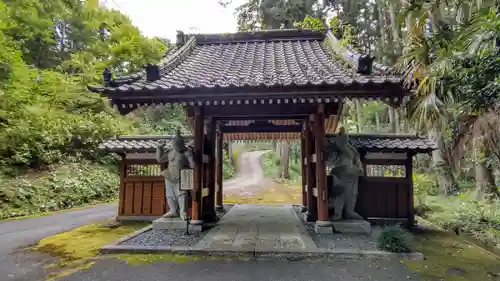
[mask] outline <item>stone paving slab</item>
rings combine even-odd
[[[130,236],[100,249],[102,254],[117,253],[167,253],[183,255],[210,256],[221,256],[253,258],[268,258],[301,260],[302,259],[364,259],[368,258],[381,259],[410,260],[420,260],[424,258],[421,253],[399,254],[377,250],[370,242],[370,236],[318,235],[305,227],[309,227],[300,220],[299,213],[290,205],[234,205],[219,223],[201,238],[198,243],[191,246],[185,245],[149,245],[145,244],[127,245],[122,241],[130,238]],[[135,233],[143,231],[148,231],[147,227]],[[314,239],[310,235],[317,235]]]
[[[268,251],[283,250],[307,250],[314,251],[318,248],[309,236],[302,223],[295,213],[291,205],[235,205],[219,222],[194,248],[210,250],[225,249],[229,248],[254,251],[257,249],[264,249]]]

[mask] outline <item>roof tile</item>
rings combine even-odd
[[[350,141],[355,147],[369,151],[382,151],[407,152],[426,153],[436,149],[436,144],[431,140],[422,137],[403,135],[350,135]],[[171,139],[171,136],[122,136],[114,139],[110,139],[101,144],[99,148],[104,151],[109,152],[133,153],[138,152],[155,152],[158,140],[163,139]],[[245,133],[243,134],[234,134],[241,138],[248,139],[244,137],[262,137],[262,133]],[[335,135],[327,135],[325,139],[326,143],[326,149],[328,150],[335,140]],[[300,136],[300,133],[280,133],[284,139],[290,140],[289,136]],[[232,134],[225,134],[233,141]],[[191,141],[192,136],[184,136]]]
[[[294,30],[286,32],[270,31],[247,33],[238,33],[227,36],[221,35],[197,35],[192,37],[184,48],[179,49],[176,55],[169,56],[166,63],[160,69],[161,79],[153,82],[146,81],[144,75],[141,80],[115,88],[109,89],[123,92],[134,90],[152,90],[161,89],[165,91],[194,88],[204,88],[263,87],[303,85],[340,85],[347,86],[355,84],[368,84],[401,83],[401,77],[390,74],[361,75],[331,54],[330,49],[323,44],[325,40],[325,34],[320,32]]]

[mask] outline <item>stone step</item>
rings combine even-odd
[[[156,230],[174,230],[186,229],[186,221],[185,221],[178,217],[172,218],[161,217],[153,221],[152,227]]]

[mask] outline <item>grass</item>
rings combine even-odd
[[[227,204],[301,204],[301,197],[302,195],[301,186],[295,185],[288,185],[273,183],[271,185],[263,188],[263,189],[251,194],[224,194],[224,203]]]
[[[122,237],[148,225],[150,223],[140,223],[120,225],[112,224],[108,222],[100,222],[79,227],[72,230],[47,237],[41,240],[34,246],[29,249],[52,255],[58,258],[57,262],[47,265],[46,269],[59,269],[50,276],[49,280],[54,280],[63,276],[70,275],[75,272],[92,266],[100,248]]]
[[[439,230],[433,229],[415,235],[413,243],[416,250],[424,254],[425,259],[420,261],[404,261],[410,270],[419,274],[422,281],[471,281],[479,280],[483,281],[496,280],[500,280],[500,258],[496,255],[461,238],[452,233]]]
[[[120,225],[115,223],[110,223],[105,221],[79,227],[69,231],[61,233],[42,239],[34,246],[28,249],[44,253],[57,258],[57,261],[46,265],[45,268],[50,272],[49,277],[46,281],[54,281],[62,277],[71,275],[79,271],[90,268],[100,259],[115,258],[125,262],[130,265],[150,264],[156,262],[170,262],[181,263],[199,260],[206,260],[221,259],[214,257],[204,257],[165,253],[145,254],[119,254],[99,256],[99,249],[150,224],[146,222]],[[223,260],[236,260],[248,261],[248,258],[240,257],[228,258]]]

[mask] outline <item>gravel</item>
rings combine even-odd
[[[203,236],[205,232],[191,232],[187,235],[185,235],[184,230],[157,230],[151,229],[121,243],[123,245],[132,245],[155,246],[192,246],[196,244]]]
[[[151,229],[121,243],[121,245],[131,245],[154,246],[193,246],[197,244],[209,230],[207,230],[200,232],[195,231],[191,231],[186,235],[184,230],[157,230]],[[234,206],[232,205],[224,205],[225,212],[217,212],[220,219]]]
[[[366,251],[378,250],[376,241],[374,236],[364,235],[360,235],[352,234],[348,235],[339,233],[325,234],[319,234],[314,231],[314,222],[308,222],[304,219],[304,215],[301,211],[301,207],[294,205],[294,209],[296,213],[305,227],[308,233],[316,244],[318,248],[333,250],[333,249],[338,250],[361,251],[361,250]],[[372,231],[374,234],[378,232],[375,226],[372,226]]]

